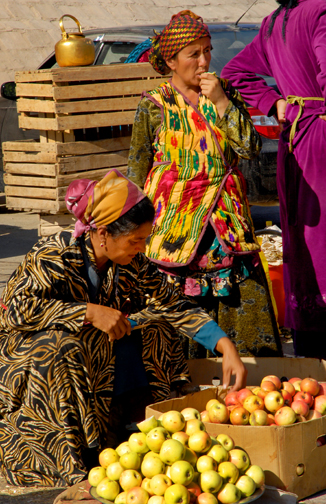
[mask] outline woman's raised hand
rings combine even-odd
[[[217,351],[223,354],[223,361],[222,365],[223,369],[223,388],[227,388],[230,384],[232,374],[235,375],[235,383],[231,390],[239,390],[246,386],[246,380],[248,372],[241,360],[239,356],[235,346],[228,337],[222,337],[218,342],[216,346]]]
[[[220,117],[223,117],[225,111],[228,105],[229,101],[220,83],[220,81],[214,74],[208,73],[203,73],[200,77],[200,86],[202,94],[208,97],[215,105],[218,111]]]
[[[126,334],[131,335],[131,325],[127,318],[118,310],[105,306],[91,303],[87,303],[87,307],[85,319],[86,322],[90,322],[93,326],[108,334],[110,342],[120,339]]]

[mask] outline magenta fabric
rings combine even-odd
[[[286,299],[285,326],[302,331],[315,330],[325,330],[326,324],[326,169],[326,122],[317,116],[326,113],[325,101],[307,101],[294,140],[294,152],[290,155],[288,149],[289,129],[296,116],[299,109],[298,105],[288,105],[286,112],[287,122],[279,142],[277,182],[280,203],[284,258],[284,284]],[[326,97],[326,2],[322,0],[299,0],[298,6],[290,10],[286,30],[286,43],[282,37],[282,28],[284,11],[277,17],[271,37],[266,37],[271,15],[264,19],[259,33],[253,41],[225,66],[220,76],[230,79],[232,83],[240,92],[246,101],[260,109],[264,114],[275,114],[274,103],[280,97],[278,93],[267,86],[264,80],[255,74],[273,76],[283,97],[290,95],[305,97]]]

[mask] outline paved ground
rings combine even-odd
[[[31,213],[6,211],[5,204],[4,195],[0,193],[0,296],[10,275],[20,263],[24,256],[38,239],[38,215]],[[60,489],[21,488],[11,487],[7,485],[3,477],[0,476],[0,504],[52,504],[56,496],[60,493]],[[299,502],[310,504],[326,504],[326,491]],[[293,356],[293,349],[292,340],[282,337],[283,352],[287,356]],[[325,487],[326,485],[326,474],[325,476]]]

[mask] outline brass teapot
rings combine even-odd
[[[60,18],[59,23],[62,33],[62,38],[55,46],[55,55],[57,63],[60,67],[81,66],[91,65],[94,61],[95,57],[95,47],[92,40],[83,35],[79,21],[72,15],[65,14]],[[70,33],[66,33],[63,23],[63,17],[69,17],[75,21],[78,27],[79,32]]]

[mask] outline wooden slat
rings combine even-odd
[[[142,78],[155,77],[159,76],[148,62],[142,63],[120,64],[95,66],[57,68],[32,71],[22,71],[16,72],[15,77],[16,83],[45,81],[58,82],[67,82],[89,80],[116,80],[132,78]]]
[[[125,137],[120,137],[111,139],[107,139],[90,142],[82,141],[78,142],[60,143],[56,144],[57,149],[57,153],[59,156],[70,155],[77,155],[92,154],[108,152],[124,150],[130,147],[131,136],[127,136]]]
[[[64,211],[66,208],[64,202],[54,201],[43,199],[36,199],[28,198],[27,196],[23,198],[11,196],[6,194],[6,204],[7,208],[19,209],[24,210],[31,210],[47,212],[57,212]]]
[[[19,175],[19,176],[11,174],[4,173],[3,179],[5,184],[8,186],[19,186],[26,187],[49,188],[56,188],[58,184],[57,178],[48,178],[43,176],[41,177],[25,176]]]
[[[25,187],[13,186],[5,186],[5,192],[6,196],[12,196],[24,198],[31,198],[48,200],[52,200],[56,201],[58,198],[58,191],[55,187],[55,189],[40,188],[30,187],[23,186]]]
[[[127,150],[114,153],[103,154],[99,154],[83,156],[74,156],[67,158],[58,158],[58,164],[59,174],[76,172],[105,167],[107,168],[118,167],[122,165],[125,165],[128,159],[129,151]]]
[[[53,93],[54,89],[51,84],[47,84],[41,83],[43,84],[25,83],[17,83],[16,86],[16,93],[17,97],[23,96],[26,97],[42,97],[53,98]]]
[[[55,152],[39,152],[31,153],[19,151],[17,152],[4,150],[3,154],[3,158],[5,162],[22,162],[26,163],[30,162],[35,163],[55,163],[57,159]]]
[[[4,168],[4,172],[6,173],[28,175],[39,175],[52,176],[56,176],[58,172],[57,164],[35,164],[31,163],[27,164],[23,163],[5,163]]]
[[[42,144],[39,142],[33,140],[25,141],[20,141],[2,142],[2,151],[20,151],[35,152],[33,151],[40,152],[56,152],[56,146],[52,144]]]
[[[69,213],[65,213],[56,215],[48,214],[41,213],[39,216],[39,220],[41,225],[48,225],[67,226],[75,223],[77,219],[76,218],[73,214]]]
[[[36,112],[51,113],[55,113],[55,102],[52,100],[44,100],[46,99],[41,100],[25,98],[19,98],[17,101],[17,109],[18,113],[25,112]]]
[[[103,178],[106,174],[108,172],[108,168],[104,168],[102,169],[97,169],[70,174],[66,175],[62,175],[58,176],[57,181],[57,186],[60,187],[66,187],[73,181],[78,179],[85,178],[92,180],[99,180]]]
[[[35,129],[51,131],[59,131],[91,128],[116,126],[132,124],[134,120],[135,111],[128,112],[117,112],[70,116],[66,116],[58,117],[54,119],[22,116],[19,116],[19,127],[23,129]]]
[[[53,96],[54,100],[81,99],[116,96],[139,95],[144,91],[153,89],[167,79],[154,79],[152,80],[136,80],[99,83],[95,82],[87,84],[65,86],[53,88]],[[35,93],[34,97],[45,96]],[[28,95],[19,94],[19,96],[26,96]]]

